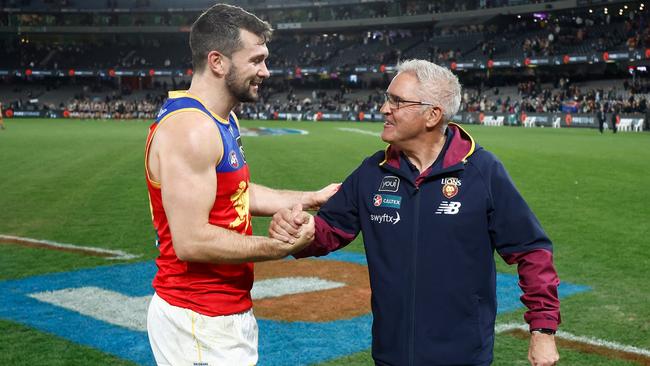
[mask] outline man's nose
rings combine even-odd
[[[380,113],[384,114],[385,115],[391,114],[391,110],[388,101],[384,101],[381,108],[380,109]]]
[[[265,79],[270,77],[270,72],[267,67],[265,62],[263,62],[261,68],[258,72],[257,75],[260,77]]]

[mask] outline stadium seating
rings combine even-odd
[[[645,76],[630,78],[623,66],[631,56],[643,62],[650,39],[648,12],[633,9],[623,17],[605,16],[602,5],[591,15],[585,7],[532,14],[508,14],[462,19],[444,14],[432,24],[402,21],[419,14],[474,9],[482,5],[476,1],[446,1],[438,3],[416,0],[403,3],[335,0],[315,10],[308,1],[250,0],[244,5],[277,24],[295,21],[317,22],[327,20],[323,13],[330,13],[332,21],[324,28],[313,25],[304,29],[278,28],[269,47],[271,52],[268,62],[273,77],[265,83],[261,102],[244,108],[250,113],[272,116],[274,112],[289,113],[341,112],[354,118],[362,112],[376,120],[382,103],[380,92],[387,87],[396,63],[409,58],[427,59],[453,69],[459,76],[464,89],[459,113],[486,114],[486,126],[518,125],[522,114],[546,113],[553,119],[542,121],[530,116],[520,123],[525,127],[566,125],[558,114],[569,111],[574,114],[593,114],[601,106],[609,117],[616,112],[623,119],[646,112],[650,98],[650,83]],[[91,0],[80,2],[40,0],[24,1],[20,9],[13,8],[17,1],[8,0],[10,11],[0,17],[0,24],[33,31],[6,33],[0,40],[0,97],[4,104],[53,109],[72,100],[148,100],[147,94],[158,96],[188,81],[192,71],[186,29],[199,10],[213,4],[202,0],[181,8],[173,1],[121,0],[117,1]],[[629,55],[625,53],[615,72],[603,62],[562,65],[564,54],[604,57],[602,51],[629,51],[631,38],[635,38]],[[389,17],[401,15],[391,27],[380,26],[381,22],[359,22],[338,27],[339,22],[360,17]],[[524,57],[547,57],[548,66],[524,67]],[[622,130],[643,131],[643,122],[623,124]],[[490,67],[489,60],[496,61],[510,59],[508,66]],[[328,95],[315,98],[310,92],[330,90]],[[49,77],[27,74],[43,70],[51,72]],[[136,12],[115,12],[115,8],[134,8]],[[63,3],[78,11],[60,12]],[[506,2],[496,1],[483,5],[502,6]],[[105,20],[113,16],[120,18],[114,24]],[[474,65],[472,70],[463,69],[462,63]],[[41,32],[39,26],[48,26],[48,32]],[[85,71],[86,79],[79,76],[78,71]],[[117,32],[105,32],[114,26]],[[594,77],[608,77],[594,82]]]
[[[555,128],[560,128],[561,126],[561,117],[555,117],[553,118],[552,127]]]
[[[630,118],[621,118],[620,122],[617,127],[618,131],[621,132],[631,131],[631,128],[633,120]]]
[[[527,116],[524,121],[523,123],[523,127],[528,128],[532,127],[536,127],[535,121],[536,123],[536,117],[534,116]]]
[[[644,118],[621,118],[618,127],[618,131],[624,132],[628,132],[632,131],[637,132],[642,132],[643,130]]]
[[[633,126],[633,130],[636,132],[642,132],[643,130],[643,128],[644,120],[639,118],[639,119],[636,120],[636,122]]]
[[[503,126],[505,117],[503,116],[485,116],[483,123],[484,126]]]

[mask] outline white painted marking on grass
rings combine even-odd
[[[352,132],[361,134],[370,135],[377,137],[378,137],[382,134],[380,132],[376,132],[364,130],[363,129],[351,128],[336,128],[339,130],[348,132]]]
[[[515,329],[519,329],[527,331],[528,329],[528,325],[524,324],[511,323],[508,323],[504,324],[497,324],[495,327],[495,331],[497,334],[500,333],[510,331]]]
[[[127,260],[140,257],[140,255],[135,255],[119,250],[112,250],[101,248],[54,242],[52,241],[6,235],[0,235],[0,241],[3,240],[13,242],[38,245],[55,248],[76,250],[103,255],[111,255],[105,259],[112,260]]]
[[[344,283],[326,280],[315,277],[284,277],[255,281],[251,293],[253,299],[260,299],[278,297],[286,295],[318,291],[343,287]]]
[[[650,357],[650,351],[648,350],[636,347],[591,337],[578,336],[558,329],[556,336],[558,338],[573,341],[581,343],[610,349],[623,352],[646,356],[646,357]],[[528,332],[529,326],[525,324],[508,323],[506,324],[500,324],[495,327],[496,334],[516,329],[520,329]]]
[[[151,296],[132,297],[116,292],[96,287],[82,287],[80,288],[73,288],[29,294],[32,298],[74,311],[87,316],[112,324],[120,326],[137,331],[146,331],[146,315]]]
[[[28,296],[43,302],[49,303],[111,324],[137,331],[146,331],[146,318],[148,305],[151,299],[151,295],[132,297],[117,292],[90,286],[89,287],[71,288],[53,291],[48,291],[29,294]],[[255,282],[252,292],[253,299],[273,298],[287,295],[319,291],[345,286],[344,283],[330,281],[314,277],[286,277],[282,278],[268,279]]]

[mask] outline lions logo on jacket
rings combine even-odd
[[[459,191],[459,188],[458,188],[461,184],[460,179],[451,177],[453,178],[443,178],[441,182],[443,184],[442,191],[443,195],[448,199],[450,199],[457,195]]]

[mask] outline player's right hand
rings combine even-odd
[[[302,205],[296,203],[291,210],[287,209],[282,209],[275,214],[269,226],[269,237],[282,241],[293,244],[295,243],[297,238],[301,237],[301,227],[308,222],[311,216],[306,212],[302,211]]]

